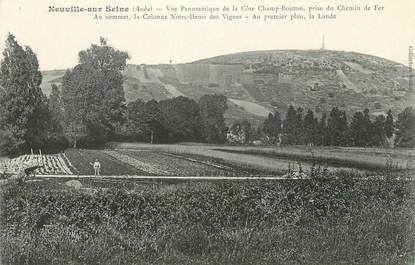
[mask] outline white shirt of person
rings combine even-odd
[[[95,161],[93,165],[95,169],[96,168],[100,168],[101,166],[99,161]]]

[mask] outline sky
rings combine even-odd
[[[107,38],[109,44],[117,49],[128,51],[131,57],[128,63],[135,64],[147,64],[170,63],[184,63],[220,55],[254,50],[305,49],[319,49],[322,44],[322,35],[325,35],[327,49],[359,52],[378,56],[408,65],[408,50],[410,45],[415,46],[415,16],[413,12],[415,8],[415,0],[320,0],[252,0],[248,1],[232,0],[226,1],[227,5],[239,6],[248,3],[252,6],[265,5],[273,6],[282,5],[301,5],[305,6],[318,5],[325,6],[329,4],[333,6],[347,3],[347,6],[376,4],[385,6],[385,11],[380,12],[341,14],[336,20],[285,22],[280,21],[268,23],[262,21],[238,22],[222,22],[150,21],[94,21],[91,14],[64,14],[48,13],[48,6],[69,6],[76,5],[103,6],[110,5],[126,6],[143,5],[163,6],[168,5],[223,6],[224,1],[212,0],[151,1],[117,0],[0,0],[0,49],[3,50],[7,32],[14,34],[21,45],[30,45],[37,55],[42,70],[63,69],[70,68],[77,64],[78,52],[87,48],[93,43],[98,43],[100,35]]]

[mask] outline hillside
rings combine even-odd
[[[397,113],[407,106],[415,104],[415,92],[409,90],[409,69],[403,65],[378,57],[351,52],[320,50],[301,51],[297,50],[278,50],[276,51],[261,51],[240,53],[215,57],[185,64],[141,65],[128,65],[124,72],[125,79],[124,90],[127,101],[132,101],[138,98],[145,100],[155,99],[160,100],[183,95],[197,100],[204,94],[218,93],[226,95],[229,100],[229,109],[226,115],[229,122],[237,119],[246,118],[255,121],[263,119],[270,110],[277,109],[283,113],[290,104],[312,109],[318,113],[329,110],[335,106],[341,107],[349,113],[368,108],[375,114],[383,113],[390,109]],[[43,72],[42,90],[48,95],[52,83],[60,84],[65,70],[55,70]]]

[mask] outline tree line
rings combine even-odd
[[[368,109],[361,111],[355,112],[349,122],[345,111],[335,107],[330,112],[328,117],[324,112],[319,120],[311,109],[306,111],[300,107],[289,106],[283,121],[279,112],[271,113],[270,114],[259,129],[262,135],[271,143],[279,143],[291,145],[300,145],[307,144],[325,146],[334,146],[377,147],[395,145],[401,147],[415,147],[415,111],[413,107],[408,107],[398,114],[396,122],[390,109],[386,115],[378,115],[372,119]]]
[[[53,84],[49,100],[43,93],[40,87],[42,77],[36,55],[30,48],[20,46],[13,35],[9,34],[6,40],[6,45],[0,67],[0,153],[17,154],[39,148],[59,151],[71,145],[75,147],[84,146],[99,146],[109,141],[119,140],[157,142],[195,141],[213,143],[223,143],[226,138],[226,126],[224,116],[227,106],[227,98],[221,95],[206,95],[200,98],[198,102],[192,99],[180,97],[158,101],[153,100],[146,102],[138,100],[127,104],[124,96],[122,72],[125,68],[129,56],[127,52],[117,50],[107,44],[106,40],[101,37],[99,45],[94,44],[89,48],[79,52],[79,63],[71,70],[67,70],[63,77],[61,88]]]
[[[121,140],[126,141],[142,141],[154,143],[177,142],[196,142],[219,143],[224,143],[227,129],[225,122],[224,115],[227,108],[227,100],[225,96],[213,94],[214,95],[205,95],[200,98],[198,102],[192,99],[181,96],[160,101],[152,100],[145,102],[139,99],[133,102],[127,103],[127,110],[125,114],[124,122],[117,133]]]
[[[0,153],[17,154],[40,148],[58,152],[69,146],[78,147],[100,146],[110,141],[142,141],[156,143],[191,141],[213,143],[236,142],[249,143],[256,139],[266,139],[268,143],[325,145],[344,146],[381,146],[396,136],[395,142],[401,147],[415,147],[415,113],[413,108],[407,108],[399,114],[395,122],[391,111],[372,120],[367,109],[362,112],[356,112],[349,123],[345,112],[337,108],[333,108],[328,116],[324,113],[319,120],[311,110],[305,111],[301,108],[289,107],[284,120],[278,112],[270,113],[267,119],[255,130],[248,121],[239,121],[227,129],[224,116],[227,106],[227,98],[222,95],[204,95],[197,101],[183,96],[159,101],[153,100],[146,102],[139,100],[127,103],[124,95],[122,74],[129,56],[127,52],[120,51],[108,45],[105,39],[101,38],[99,43],[79,52],[78,64],[63,75],[61,88],[53,84],[49,100],[43,93],[40,87],[42,77],[36,55],[30,47],[21,47],[13,35],[9,33],[0,66]]]

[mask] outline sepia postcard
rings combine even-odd
[[[415,87],[414,82],[415,0],[162,0],[0,0],[0,264],[88,264],[267,265],[415,265]]]

